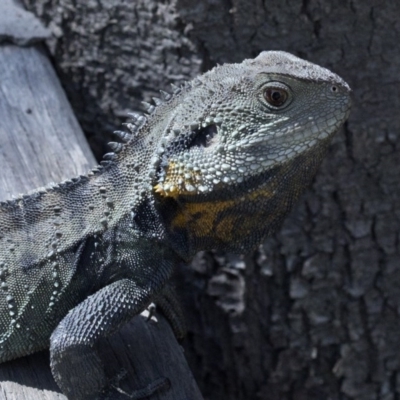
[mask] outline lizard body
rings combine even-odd
[[[188,261],[199,250],[218,249],[242,252],[250,250],[277,227],[316,172],[332,136],[346,120],[350,107],[349,87],[341,78],[329,71],[284,52],[263,52],[253,60],[220,66],[169,94],[155,107],[149,104],[147,116],[135,115],[127,126],[133,133],[118,132],[124,143],[111,143],[115,153],[107,154],[102,164],[85,176],[41,189],[17,199],[0,204],[0,362],[23,356],[50,346],[53,376],[65,394],[74,399],[93,399],[106,385],[104,372],[93,346],[99,337],[108,336],[141,311],[161,293],[176,264],[183,260]],[[88,369],[92,372],[88,381],[75,379]]]

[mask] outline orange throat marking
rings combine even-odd
[[[198,238],[206,237],[211,238],[224,243],[231,242],[247,234],[251,234],[256,226],[267,224],[265,210],[260,205],[266,202],[274,196],[274,190],[263,187],[239,197],[230,200],[218,201],[196,202],[184,202],[180,204],[180,212],[177,213],[172,220],[172,230],[181,229],[188,230],[190,234]],[[252,207],[248,206],[251,202],[255,205]],[[178,196],[173,196],[179,201]],[[245,212],[243,210],[252,210]]]

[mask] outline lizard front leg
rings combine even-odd
[[[67,397],[75,400],[96,399],[106,387],[107,383],[103,366],[93,346],[100,337],[108,337],[122,325],[127,322],[135,315],[142,311],[151,302],[152,291],[139,286],[133,281],[128,279],[124,279],[113,283],[103,288],[72,309],[56,328],[50,339],[50,353],[52,373],[57,383]],[[161,385],[154,385],[156,390]],[[150,395],[147,390],[146,396]]]

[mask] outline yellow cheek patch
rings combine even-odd
[[[201,180],[201,175],[199,171],[194,172],[196,171],[185,169],[182,165],[178,165],[175,161],[170,161],[166,169],[166,173],[165,178],[163,182],[158,184],[154,187],[155,192],[165,197],[171,197],[175,198],[180,195],[189,195],[196,194],[197,192],[196,188]]]

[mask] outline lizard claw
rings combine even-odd
[[[151,303],[146,309],[141,312],[141,316],[145,317],[146,318],[146,322],[150,321],[150,320],[157,323],[158,321],[155,315],[156,309],[156,305],[153,303]]]

